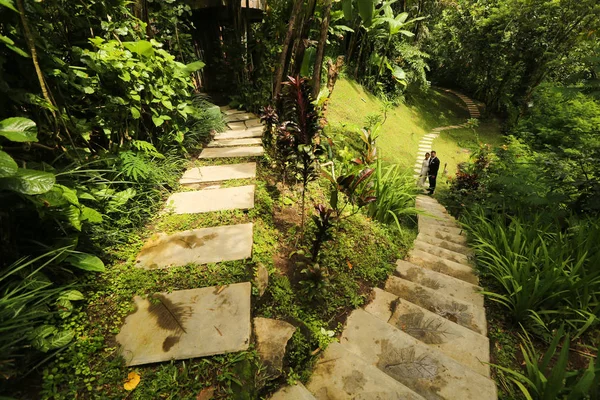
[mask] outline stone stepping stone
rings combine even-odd
[[[214,140],[234,139],[250,138],[257,137],[261,137],[263,132],[263,126],[257,126],[257,127],[246,129],[231,129],[224,132],[216,133],[214,136]]]
[[[431,216],[423,214],[418,214],[418,218],[420,223],[427,224],[443,226],[461,229],[461,226],[454,220],[444,217]]]
[[[480,334],[485,336],[487,332],[487,323],[485,315],[485,309],[440,293],[437,290],[431,289],[395,276],[390,276],[386,282],[385,286],[385,290],[396,295],[447,319]]]
[[[230,108],[228,108],[225,110],[221,109],[222,112],[227,116],[235,115],[236,114],[245,113],[245,111],[243,110],[234,109]],[[226,107],[228,107],[227,105]]]
[[[448,260],[463,264],[470,264],[470,261],[467,255],[434,245],[421,240],[415,240],[414,244],[414,248],[428,253],[436,256],[444,258]]]
[[[417,249],[412,249],[409,253],[408,261],[411,263],[433,271],[442,273],[475,285],[479,284],[477,276],[476,276],[472,267],[468,265],[454,262]]]
[[[262,141],[261,138],[245,138],[243,139],[234,139],[218,140],[214,140],[208,143],[206,147],[240,147],[245,146],[262,145]]]
[[[434,290],[440,293],[459,300],[470,303],[478,307],[484,308],[484,299],[481,293],[481,288],[477,286],[442,273],[436,272],[411,263],[403,260],[397,260],[394,274],[401,278]]]
[[[241,122],[252,119],[257,119],[257,115],[250,113],[243,112],[241,113],[237,113],[229,115],[226,116],[225,120],[227,123],[232,122]]]
[[[456,219],[449,214],[448,214],[446,210],[441,208],[437,208],[432,206],[423,206],[421,203],[417,202],[416,206],[417,210],[421,211],[425,216],[451,221],[456,221]]]
[[[213,182],[237,179],[247,179],[256,177],[256,163],[250,162],[252,163],[245,163],[214,166],[196,167],[186,170],[179,182],[183,185],[187,185],[208,182]]]
[[[258,118],[256,119],[245,120],[245,125],[248,129],[260,126],[261,128],[263,127],[263,123]]]
[[[241,130],[246,129],[246,124],[245,126],[244,122],[227,122],[227,125],[229,129],[234,130]]]
[[[192,264],[196,265],[226,261],[243,260],[251,257],[253,241],[253,223],[204,228],[184,231],[169,235],[163,233],[154,234],[144,245],[136,258],[136,267],[145,269],[153,269],[183,266]]]
[[[344,346],[361,358],[368,364],[375,366],[388,375],[428,399],[442,400],[497,400],[496,385],[493,381],[463,365],[437,349],[433,348],[385,322],[380,320],[363,310],[357,309],[350,315],[340,341]],[[376,397],[362,397],[371,399]]]
[[[428,235],[433,236],[439,239],[450,241],[462,245],[467,245],[467,240],[465,236],[450,232],[446,232],[435,227],[431,226],[423,226],[419,228],[419,233],[423,233]]]
[[[264,150],[262,146],[253,146],[251,147],[216,147],[204,148],[200,154],[199,159],[225,158],[238,157],[256,157],[264,155]]]
[[[424,398],[372,365],[366,362],[356,354],[348,350],[346,346],[339,343],[333,342],[328,347],[314,368],[313,373],[307,385],[307,389],[319,399],[354,400],[380,399],[385,400],[399,399],[406,400],[424,400]]]
[[[223,188],[173,193],[167,201],[167,210],[172,210],[176,214],[192,214],[228,210],[242,209],[242,210],[254,208],[254,197],[255,185],[246,185],[237,187]]]
[[[419,232],[422,228],[424,230],[431,229],[446,233],[449,233],[457,235],[461,235],[465,232],[462,228],[458,228],[444,225],[439,223],[434,219],[430,219],[428,220],[424,218],[419,218],[419,224],[418,222]]]
[[[269,400],[317,400],[300,382],[292,386],[285,386],[278,390]]]
[[[211,287],[155,294],[151,300],[135,296],[136,311],[126,318],[124,324],[116,338],[122,350],[122,354],[127,366],[131,366],[172,360],[187,359],[247,350],[251,333],[250,318],[251,283],[245,282],[221,287]]]
[[[445,249],[468,256],[473,256],[473,250],[468,247],[448,241],[441,239],[435,237],[424,233],[418,233],[417,240]]]
[[[461,364],[482,375],[489,378],[490,372],[489,361],[489,339],[425,309],[378,288],[374,288],[373,292],[375,296],[373,300],[364,310],[369,313],[431,347],[437,349]]]
[[[281,375],[283,366],[283,359],[285,355],[287,343],[295,332],[296,328],[292,325],[284,321],[258,317],[254,319],[254,335],[256,339],[257,346],[256,347],[260,358],[267,370],[266,372],[270,379],[274,379]]]

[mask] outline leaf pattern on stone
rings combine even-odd
[[[154,294],[151,299],[151,304],[148,309],[149,314],[154,317],[158,326],[163,329],[172,333],[164,339],[162,346],[163,352],[168,352],[174,345],[178,343],[182,334],[186,333],[185,322],[191,315],[191,310],[189,306],[184,306],[174,303],[162,294]]]
[[[423,312],[415,312],[401,315],[397,318],[395,323],[396,327],[404,331],[413,337],[427,344],[441,344],[446,342],[449,336],[454,334],[444,328],[445,323],[435,318],[426,318]]]
[[[388,340],[383,340],[381,344],[381,354],[377,366],[389,375],[402,382],[408,379],[422,379],[433,380],[438,374],[439,367],[437,361],[425,354],[416,356],[414,347],[409,347],[399,348],[395,346]]]

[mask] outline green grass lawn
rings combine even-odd
[[[473,129],[467,128],[449,130],[441,132],[439,137],[434,140],[431,148],[436,151],[441,162],[440,167],[440,172],[444,170],[444,165],[447,164],[446,168],[448,172],[446,176],[438,175],[438,188],[444,190],[447,186],[447,176],[455,176],[458,164],[468,161],[471,154],[478,148],[480,144],[488,144],[494,146],[502,145],[503,137],[500,130],[499,122],[495,120],[488,120],[484,121],[480,121],[479,126]]]
[[[418,97],[411,97],[410,101],[388,111],[386,121],[382,128],[377,142],[379,153],[383,160],[390,163],[396,163],[411,169],[415,162],[420,139],[434,127],[462,123],[469,117],[466,108],[457,97],[431,89],[423,95]],[[357,131],[364,126],[366,117],[370,115],[382,113],[383,105],[380,99],[364,90],[362,86],[353,80],[345,79],[340,79],[336,85],[327,110],[327,118],[332,130],[349,134]]]

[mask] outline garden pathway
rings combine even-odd
[[[440,127],[435,128],[429,133],[423,136],[418,145],[418,153],[414,168],[415,173],[414,178],[418,180],[421,170],[426,151],[431,153],[433,140],[438,137],[441,131],[462,128],[468,126],[464,122],[463,124]],[[456,96],[464,102],[468,110],[471,119],[478,119],[480,116],[480,112],[476,104],[471,99],[464,95],[450,89],[439,88],[441,90]]]
[[[159,293],[147,299],[138,296],[134,298],[136,310],[126,318],[117,339],[127,366],[179,359],[185,359],[245,350],[249,347],[251,334],[251,282],[243,282],[236,284]],[[246,259],[252,257],[253,233],[253,223],[195,229],[171,234],[157,233],[145,243],[137,257],[136,266],[145,269],[166,268]],[[242,186],[220,187],[220,183],[234,179],[252,179],[256,177],[256,162],[246,162],[198,167],[186,170],[179,182],[185,190],[171,194],[163,211],[178,214],[191,214],[240,209],[246,210],[254,207],[254,184],[247,184]],[[217,134],[200,154],[199,159],[209,159],[240,157],[255,157],[264,154],[260,139],[263,128],[258,117],[252,114],[224,107],[220,110],[225,114],[229,130]]]
[[[466,245],[466,238],[460,225],[436,200],[428,196],[418,196],[416,200],[419,233],[407,260],[397,260],[394,274],[388,278],[383,289],[373,288],[370,304],[352,312],[347,321],[339,342],[330,344],[318,361],[306,386],[299,384],[282,388],[271,398],[276,400],[343,399],[359,399],[497,400],[497,387],[490,377],[490,356],[483,296],[471,260],[472,252]],[[423,139],[420,151],[429,151],[433,139],[440,130],[462,127],[463,125],[437,128]],[[465,101],[473,119],[480,116],[472,100],[449,90]]]

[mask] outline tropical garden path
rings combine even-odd
[[[423,161],[425,157],[425,153],[433,151],[432,144],[434,139],[438,137],[440,132],[446,130],[463,128],[467,126],[467,122],[462,124],[440,127],[436,127],[429,133],[423,136],[419,143],[418,149],[418,153],[414,167],[415,174],[413,178],[417,179],[421,171]],[[480,112],[473,100],[466,96],[450,89],[438,88],[441,90],[454,95],[463,101],[467,108],[471,119],[478,119],[480,116]]]
[[[242,282],[237,284],[181,290],[156,294],[148,298],[134,297],[136,311],[127,317],[117,338],[123,356],[128,366],[180,359],[185,359],[247,350],[251,341],[251,282]],[[247,210],[254,207],[254,184],[231,186],[233,180],[242,179],[246,182],[256,178],[256,162],[247,162],[248,158],[262,156],[264,151],[261,142],[263,128],[257,116],[250,113],[222,107],[229,130],[215,134],[212,141],[203,149],[198,158],[203,160],[203,165],[210,164],[210,160],[243,157],[246,162],[235,162],[231,164],[201,166],[187,169],[180,180],[183,191],[172,194],[167,201],[164,213],[187,214],[208,213],[226,210]],[[146,242],[137,256],[136,266],[144,269],[167,268],[247,259],[252,257],[253,235],[253,223],[247,223],[188,230],[169,234],[157,233]],[[258,317],[254,322],[259,352],[268,363],[274,357],[273,350],[282,352],[294,329],[291,325]],[[261,352],[265,347],[261,340],[276,341],[267,346],[272,352]],[[229,180],[227,187],[219,186]],[[279,335],[276,339],[271,339],[273,334]]]
[[[318,361],[306,386],[299,384],[283,388],[272,397],[277,400],[314,399],[360,399],[497,400],[497,387],[490,377],[490,355],[483,295],[471,262],[472,251],[466,246],[466,238],[460,225],[436,200],[428,196],[418,196],[416,202],[419,233],[407,260],[397,260],[394,274],[388,278],[383,289],[373,288],[370,304],[351,313],[338,343],[331,344]],[[423,158],[425,151],[430,151],[433,139],[441,130],[458,128],[464,125],[437,128],[423,138],[420,148]],[[479,118],[479,112],[474,103],[464,96],[450,90],[466,103],[471,118]],[[421,162],[418,158],[419,173]]]

